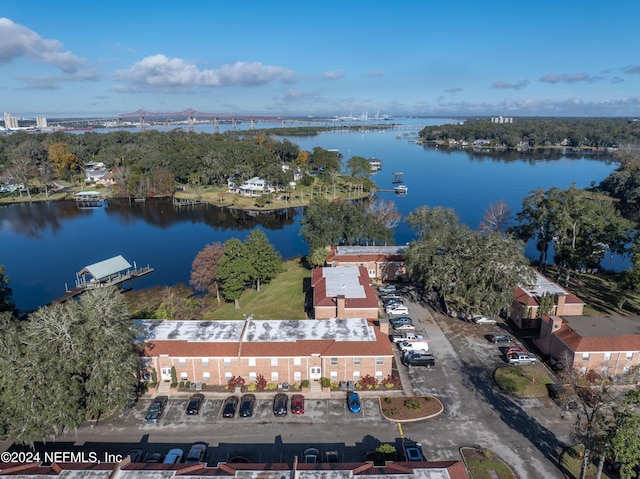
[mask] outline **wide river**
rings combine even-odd
[[[244,240],[252,228],[261,227],[284,258],[307,254],[307,248],[299,234],[302,209],[254,215],[207,206],[177,210],[170,202],[122,203],[111,201],[106,206],[94,209],[78,209],[74,203],[16,204],[0,208],[0,264],[5,265],[16,305],[22,309],[34,309],[63,295],[67,286],[74,286],[75,274],[85,266],[121,254],[131,263],[155,268],[153,273],[131,283],[135,289],[188,282],[193,259],[205,245],[235,237]],[[404,197],[390,192],[379,193],[385,200],[394,200],[400,213],[406,215],[421,205],[453,207],[464,223],[476,229],[488,205],[504,199],[516,214],[520,210],[523,197],[536,188],[567,187],[574,183],[579,187],[587,187],[604,179],[616,166],[611,160],[588,154],[558,153],[543,155],[512,152],[499,155],[471,154],[464,151],[446,151],[418,146],[412,140],[417,138],[418,126],[443,123],[442,119],[403,120],[404,130],[324,133],[313,137],[289,138],[305,150],[312,150],[314,146],[341,150],[345,160],[355,155],[381,159],[383,168],[372,177],[381,189],[392,190],[392,173],[402,172],[409,193]],[[404,221],[395,230],[396,244],[409,243],[415,236]],[[604,267],[619,268],[620,260],[606,259]],[[534,258],[536,250],[529,248],[528,255]],[[201,128],[210,133],[211,126]]]

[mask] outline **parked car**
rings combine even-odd
[[[479,317],[475,317],[472,319],[474,323],[479,324],[497,324],[497,320],[484,316],[477,316]]]
[[[319,459],[319,453],[318,449],[314,448],[307,448],[303,453],[303,463],[317,463]]]
[[[228,396],[225,400],[223,404],[222,411],[222,416],[225,418],[232,418],[235,416],[239,400],[238,396]]]
[[[416,334],[411,332],[406,332],[404,333],[394,333],[390,335],[390,340],[395,343],[399,343],[404,341],[425,340],[425,336]]]
[[[335,450],[331,450],[329,451],[325,451],[324,456],[324,462],[327,463],[337,463],[339,462],[338,457],[338,452]]]
[[[381,293],[395,293],[396,291],[396,286],[392,284],[388,284],[378,287],[378,291]]]
[[[186,412],[187,415],[198,415],[200,411],[201,406],[204,400],[204,395],[199,393],[193,395],[190,399],[187,405]]]
[[[518,346],[512,345],[514,346],[509,346],[504,352],[505,356],[508,357],[512,354],[523,353],[529,353],[526,350]]]
[[[385,311],[387,315],[394,316],[399,316],[408,314],[408,308],[405,306],[397,306],[389,308],[388,309],[387,307]]]
[[[512,340],[513,339],[509,336],[504,334],[491,334],[487,336],[489,341],[495,343],[507,342],[511,342]]]
[[[126,455],[129,456],[131,462],[134,463],[138,463],[143,461],[144,456],[144,452],[142,449],[136,448],[128,451]]]
[[[413,352],[408,352],[403,355],[402,361],[407,367],[416,366],[423,366],[430,370],[435,364],[435,359],[434,355],[425,351],[417,351]]]
[[[166,407],[168,400],[168,396],[157,396],[152,403],[149,408],[147,414],[145,418],[146,422],[151,423],[158,423]]]
[[[165,464],[176,464],[181,462],[184,454],[183,450],[178,448],[174,448],[176,449],[171,449],[168,453],[163,462]]]
[[[287,407],[288,409],[288,396],[283,393],[279,393],[275,395],[273,402],[273,414],[276,416],[286,416],[288,412]]]
[[[185,459],[185,463],[190,464],[205,462],[205,458],[208,445],[202,442],[197,442],[192,445]]]
[[[380,295],[380,299],[384,301],[389,300],[401,300],[402,298],[401,296],[395,293],[386,293]]]
[[[526,364],[531,364],[537,361],[537,359],[535,355],[527,353],[515,353],[508,356],[508,360],[509,364],[515,365]]]
[[[404,440],[402,444],[403,449],[406,460],[410,462],[423,461],[425,460],[422,449],[422,444],[418,442]]]
[[[393,327],[394,331],[399,332],[415,331],[415,327],[411,324],[401,324],[397,326],[395,326]]]
[[[406,316],[401,316],[399,317],[389,318],[389,323],[393,326],[395,326],[403,324],[412,324],[412,320],[410,317]]]
[[[386,299],[384,300],[383,301],[383,305],[387,308],[395,306],[404,306],[403,300],[399,299]]]
[[[291,413],[297,415],[304,414],[304,396],[300,394],[296,394],[292,396],[291,401]]]
[[[143,462],[146,463],[161,463],[163,462],[163,458],[164,456],[160,453],[151,451],[146,453]]]
[[[240,400],[239,413],[238,413],[240,417],[252,417],[253,415],[256,400],[256,396],[253,394],[244,394]]]
[[[347,395],[347,403],[349,411],[353,413],[359,413],[361,410],[361,403],[360,398],[358,393],[354,391],[350,391]]]

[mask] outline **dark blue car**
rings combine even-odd
[[[347,402],[350,412],[355,413],[359,413],[361,410],[361,404],[359,394],[356,392],[352,391],[348,393],[347,398]]]

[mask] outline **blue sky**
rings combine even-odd
[[[15,116],[114,116],[142,109],[157,112],[178,112],[190,107],[203,112],[227,114],[340,116],[352,114],[424,115],[595,116],[640,116],[640,4],[637,0],[435,1],[332,1],[214,1],[106,1],[0,0],[0,109]]]

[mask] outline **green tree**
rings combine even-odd
[[[253,270],[251,281],[256,286],[256,290],[260,292],[261,283],[266,282],[274,278],[284,270],[281,256],[274,248],[263,231],[255,228],[248,236],[244,242],[245,250],[248,260],[253,265],[252,272]]]
[[[129,317],[123,297],[116,288],[100,288],[83,294],[78,302],[70,302],[41,308],[23,321],[5,321],[0,324],[2,341],[0,345],[0,406],[5,433],[14,441],[27,444],[78,426],[88,418],[98,419],[121,408],[136,391],[139,353],[136,331]]]
[[[5,266],[0,264],[0,312],[9,312],[14,313],[16,308],[12,298],[12,290],[10,286],[10,282],[8,278],[5,273]]]
[[[602,421],[606,437],[606,446],[603,453],[609,453],[613,459],[621,463],[620,474],[621,479],[631,479],[637,477],[637,469],[640,464],[640,416],[638,408],[640,407],[640,390],[631,390],[626,393],[618,407],[614,407],[612,417],[608,417]]]
[[[451,309],[469,314],[497,315],[502,309],[508,309],[511,304],[513,287],[520,284],[526,284],[532,280],[533,273],[524,254],[524,245],[511,237],[500,233],[483,234],[472,230],[458,222],[458,217],[452,209],[422,206],[410,214],[407,219],[411,226],[418,230],[419,236],[417,240],[411,243],[405,255],[405,266],[411,279],[423,285],[427,291],[434,290],[446,301]]]
[[[220,260],[217,273],[218,280],[221,282],[223,295],[227,301],[234,301],[236,310],[240,308],[239,299],[244,289],[246,283],[250,282],[254,274],[253,266],[247,255],[245,246],[239,239],[231,238],[224,243],[224,253]]]

